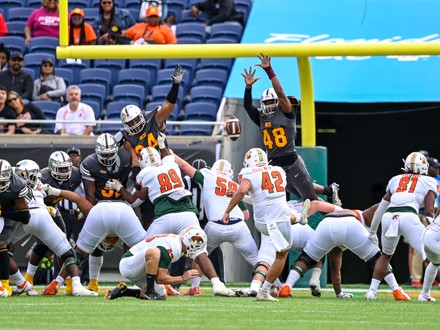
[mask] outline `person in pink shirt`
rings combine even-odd
[[[8,34],[8,30],[4,17],[2,13],[0,13],[0,36],[4,36]]]
[[[43,0],[42,7],[34,10],[29,17],[24,31],[26,36],[25,40],[26,44],[29,44],[32,37],[40,37],[44,36],[49,37],[59,37],[59,19],[58,4],[58,0]]]

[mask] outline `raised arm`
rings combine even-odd
[[[179,88],[181,82],[183,78],[184,72],[181,65],[177,65],[174,72],[171,76],[173,83],[164,103],[161,108],[156,114],[156,120],[159,128],[165,120],[169,117],[173,110],[178,98]]]

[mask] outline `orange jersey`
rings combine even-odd
[[[96,34],[93,28],[90,24],[86,23],[84,23],[85,33],[86,40],[86,44],[90,44],[91,42],[96,40],[97,38]],[[75,27],[73,31],[74,33],[74,45],[80,45],[80,36],[81,30],[79,27]],[[69,25],[69,37],[70,35],[70,29],[71,27]]]
[[[137,23],[125,31],[126,36],[130,39],[135,41],[141,38],[145,39],[147,41],[151,41],[157,44],[161,44],[176,43],[177,40],[173,32],[169,26],[165,24],[161,24],[156,26],[150,26],[146,23]]]

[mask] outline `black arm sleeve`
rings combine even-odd
[[[244,101],[244,107],[248,115],[253,122],[258,126],[260,126],[260,122],[259,113],[258,109],[252,104],[252,89],[248,88],[245,88]]]
[[[29,210],[14,210],[8,211],[6,210],[2,212],[2,216],[7,219],[20,222],[26,225],[27,224],[29,223],[30,218],[30,214]]]

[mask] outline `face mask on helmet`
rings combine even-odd
[[[142,149],[139,155],[138,156],[138,160],[141,168],[144,168],[148,166],[157,166],[161,165],[161,157],[158,151],[154,148],[150,147],[145,147],[147,148]]]
[[[219,175],[225,177],[229,179],[232,179],[233,175],[233,171],[232,166],[229,161],[223,159],[219,159],[221,160],[218,160],[213,164],[212,169],[213,170]]]
[[[404,166],[403,170],[407,173],[419,174],[423,175],[427,175],[428,171],[429,164],[426,158],[422,153],[418,152],[412,152],[412,153],[408,155],[404,161]]]
[[[267,88],[263,93],[260,101],[261,111],[264,115],[268,115],[275,112],[279,102],[276,94],[273,88]]]
[[[4,159],[0,159],[0,192],[4,192],[5,191],[9,188],[11,180],[12,173],[12,169],[10,163]]]
[[[142,131],[146,123],[144,116],[140,108],[134,105],[128,105],[122,109],[121,114],[121,120],[124,128],[130,135],[134,135]]]
[[[107,166],[112,166],[116,162],[118,154],[118,146],[113,136],[108,133],[104,133],[99,136],[96,141],[95,148],[96,155],[98,160],[102,165]]]
[[[49,156],[48,166],[52,177],[59,181],[66,181],[70,179],[72,171],[72,162],[69,155],[62,151],[57,151],[53,153]]]
[[[185,256],[191,257],[195,255],[199,252],[205,249],[207,245],[207,237],[205,232],[201,228],[195,227],[188,227],[182,234],[181,236],[183,243],[186,247],[186,251]]]
[[[32,189],[36,188],[41,178],[40,169],[39,165],[35,162],[33,160],[25,159],[26,160],[22,160],[16,164],[15,170],[15,174],[22,178],[27,182],[27,186]]]
[[[260,148],[251,148],[245,155],[243,163],[244,167],[257,167],[264,166],[268,165],[268,161],[267,154]]]

